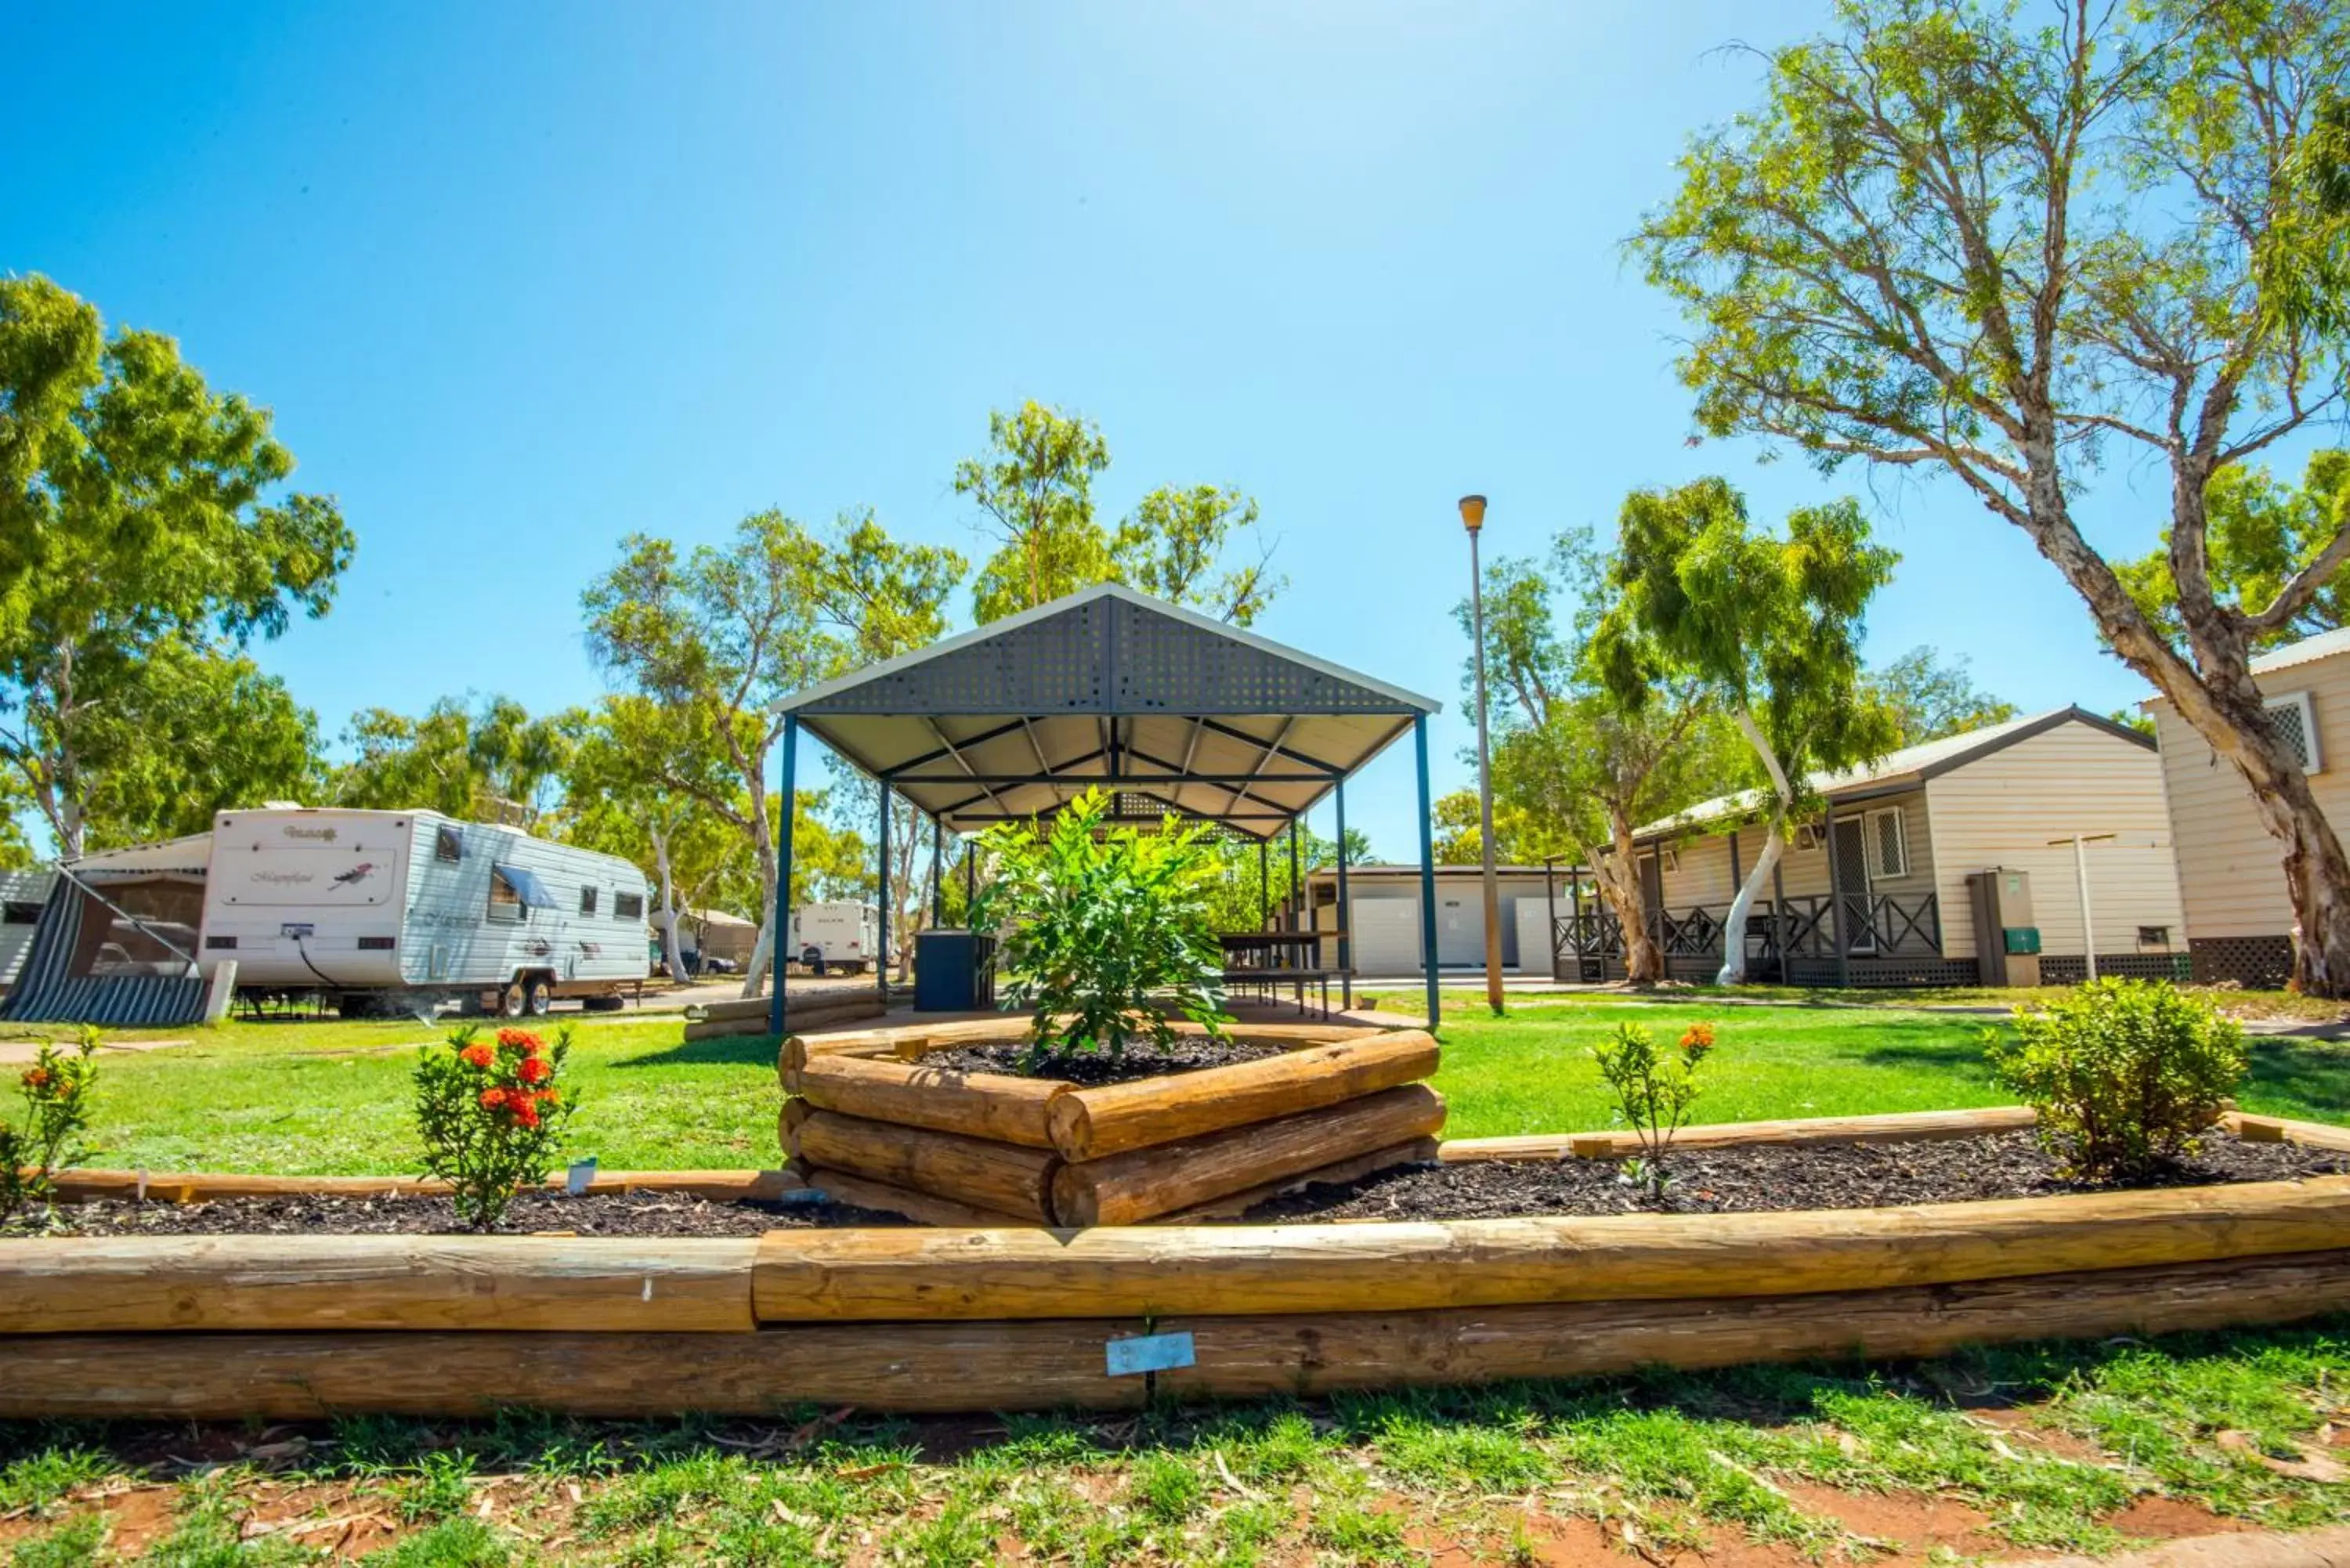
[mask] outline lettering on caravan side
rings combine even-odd
[[[338,836],[338,831],[331,826],[313,827],[292,825],[285,825],[281,830],[284,836],[289,838],[319,840],[328,843],[336,842]]]

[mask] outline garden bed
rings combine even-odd
[[[359,1198],[328,1194],[231,1198],[185,1202],[109,1199],[66,1206],[57,1212],[57,1233],[85,1236],[367,1235],[467,1234],[450,1198],[432,1193]],[[804,1189],[795,1199],[711,1199],[689,1194],[642,1192],[582,1195],[525,1193],[515,1199],[500,1225],[500,1232],[527,1236],[630,1237],[755,1237],[773,1230],[818,1226],[885,1226],[909,1223],[903,1216],[837,1200],[817,1201]],[[19,1226],[29,1233],[39,1221],[35,1217]]]

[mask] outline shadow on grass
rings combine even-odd
[[[613,1059],[608,1065],[617,1069],[702,1065],[755,1065],[775,1068],[781,1046],[778,1036],[757,1034],[686,1042],[631,1056]]]
[[[2246,1090],[2258,1095],[2293,1098],[2330,1119],[2339,1119],[2345,1107],[2350,1107],[2350,1046],[2316,1043],[2306,1039],[2288,1036],[2253,1039],[2250,1044]]]

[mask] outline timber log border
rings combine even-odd
[[[910,1413],[1139,1405],[1145,1381],[1107,1373],[1106,1345],[1142,1333],[1191,1334],[1192,1363],[1155,1375],[1158,1398],[1240,1397],[1804,1359],[1929,1355],[1970,1344],[2269,1324],[2350,1310],[2350,1176],[2303,1180],[1875,1210],[1333,1225],[805,1230],[723,1240],[381,1235],[28,1239],[0,1242],[0,1417],[296,1418],[369,1412],[454,1416],[525,1406],[592,1416],[766,1415],[814,1401]],[[420,1191],[400,1179],[149,1176],[149,1197],[182,1200],[271,1191]],[[794,1179],[777,1172],[607,1173],[598,1187],[774,1197]],[[2230,1114],[2238,1136],[2350,1150],[2350,1128]],[[72,1172],[68,1193],[123,1197],[126,1173]],[[1890,1118],[1834,1118],[1819,1137],[1865,1137]],[[1586,1155],[1603,1134],[1553,1139],[1551,1157]],[[2014,1122],[2012,1110],[1950,1114]]]

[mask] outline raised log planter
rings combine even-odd
[[[1236,1197],[1258,1201],[1304,1179],[1352,1179],[1395,1163],[1433,1158],[1424,1142],[1442,1128],[1442,1100],[1421,1083],[1439,1066],[1439,1047],[1428,1033],[1326,1026],[1237,1029],[1238,1038],[1282,1045],[1283,1055],[1097,1087],[1003,1074],[955,1072],[925,1064],[936,1052],[977,1043],[1013,1043],[1024,1036],[1025,1021],[1006,1018],[785,1041],[778,1073],[790,1097],[779,1130],[796,1168],[921,1195],[930,1212],[977,1210],[1006,1221],[1075,1226],[1129,1224],[1171,1216],[1229,1212]]]

